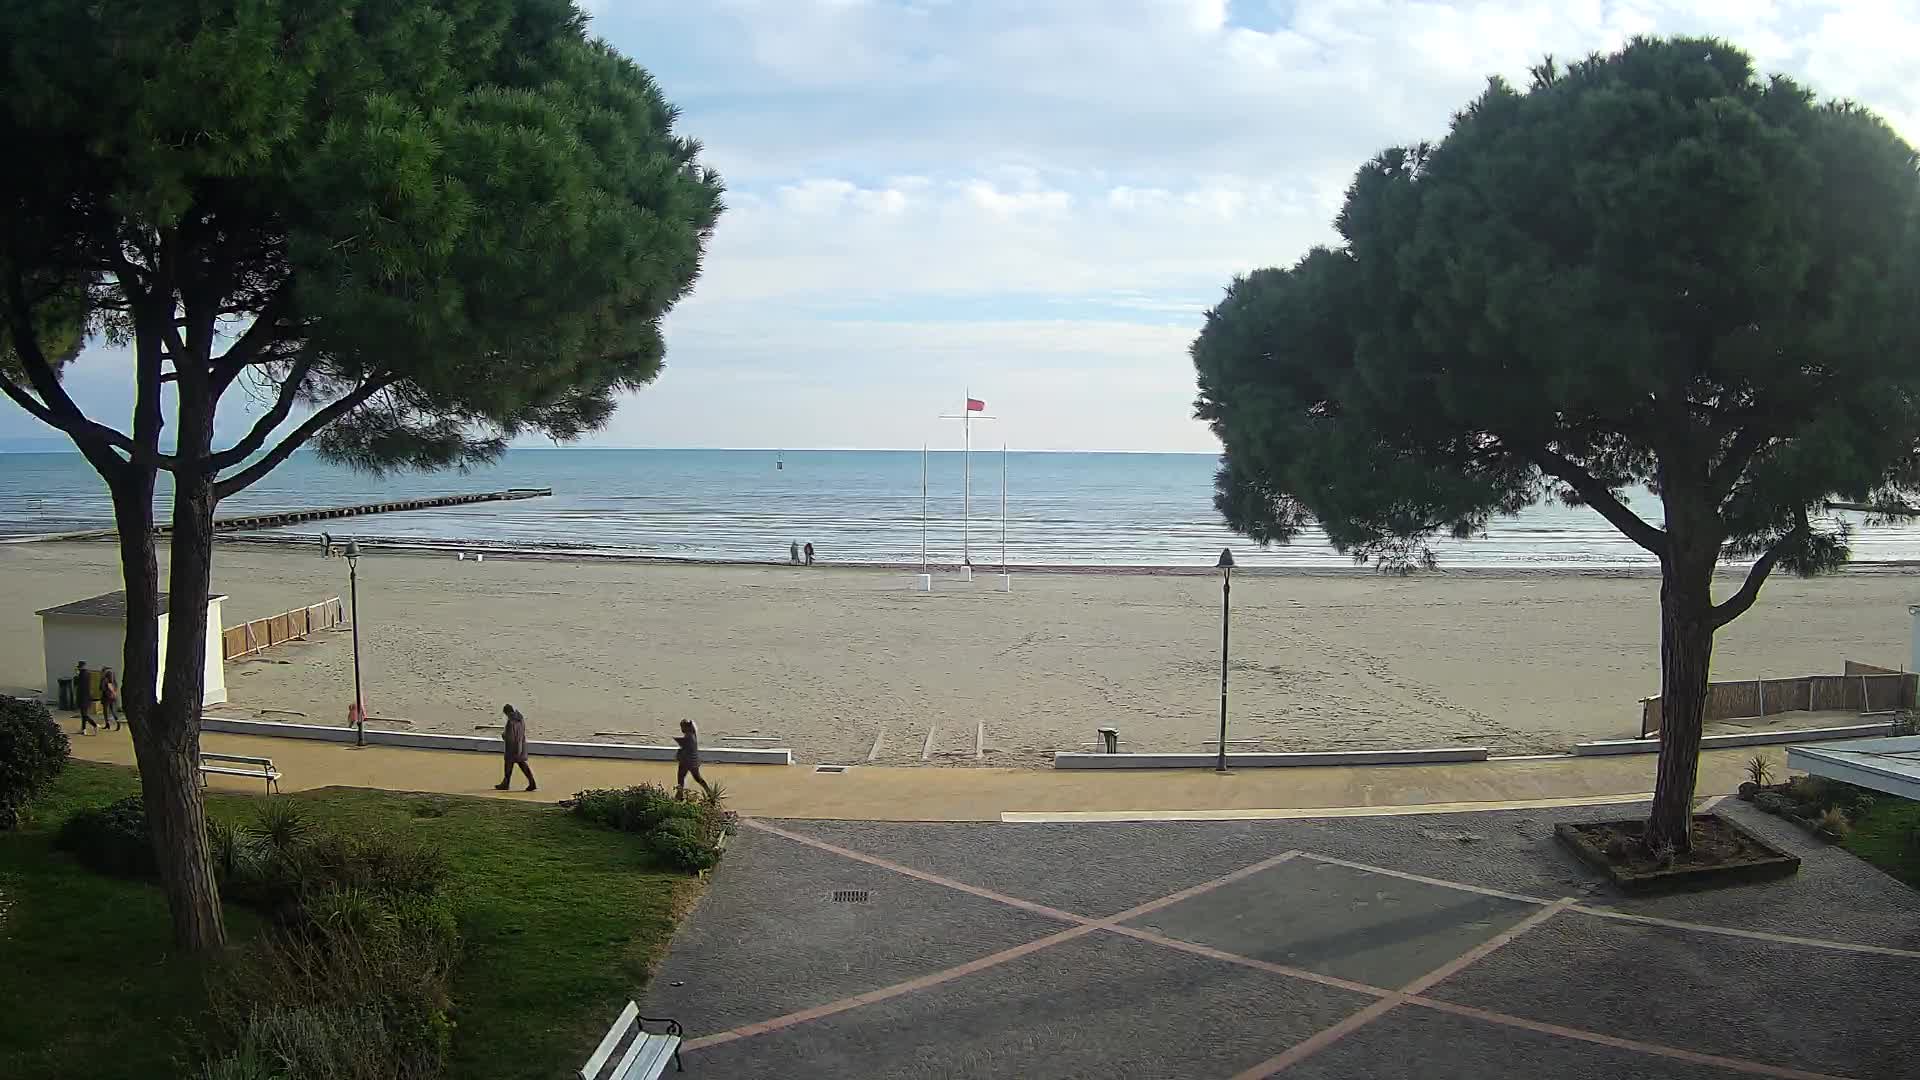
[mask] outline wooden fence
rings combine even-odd
[[[1785,712],[1849,711],[1863,714],[1884,713],[1914,707],[1920,687],[1920,675],[1849,661],[1844,674],[1718,682],[1710,683],[1703,722],[1759,718]],[[1643,700],[1642,739],[1657,734],[1661,724],[1661,699],[1657,696]]]
[[[314,632],[345,623],[342,599],[335,597],[310,606],[224,629],[222,635],[222,658],[228,661],[251,655],[287,641],[305,638]]]

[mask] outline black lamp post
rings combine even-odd
[[[343,553],[349,564],[350,574],[351,623],[355,693],[353,713],[356,727],[356,747],[364,747],[364,726],[365,714],[362,691],[360,653],[360,641],[358,631],[357,600],[357,559],[360,553],[356,541],[348,540]]]
[[[1223,571],[1222,654],[1220,705],[1220,724],[1217,772],[1227,773],[1228,652],[1231,576],[1235,563],[1230,549],[1223,548],[1217,564]]]

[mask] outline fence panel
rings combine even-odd
[[[223,659],[232,660],[244,657],[290,640],[302,639],[319,630],[339,625],[343,622],[343,606],[340,598],[334,597],[316,604],[223,629],[221,636]]]

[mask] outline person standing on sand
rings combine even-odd
[[[682,734],[674,738],[679,747],[676,753],[677,769],[676,797],[684,799],[686,791],[685,785],[689,774],[710,797],[714,791],[701,775],[697,732],[693,721],[683,719],[680,723]]]
[[[502,710],[506,720],[503,731],[503,741],[505,764],[503,779],[494,789],[504,791],[509,790],[514,766],[518,765],[527,780],[526,792],[538,790],[528,762],[526,718],[509,703]]]
[[[810,566],[814,564],[814,548],[810,541],[804,545],[804,553],[805,565]]]
[[[796,565],[800,564],[801,558],[800,550],[798,542],[792,542],[790,545],[790,563]]]
[[[118,687],[111,667],[105,667],[100,671],[99,682],[100,700],[103,721],[107,730],[114,730],[125,725],[117,710],[118,698]]]
[[[102,726],[93,718],[92,711],[95,693],[92,673],[88,668],[85,661],[81,660],[76,665],[73,687],[73,695],[80,714],[80,734],[87,735],[89,726],[96,727]]]

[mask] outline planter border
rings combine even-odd
[[[1729,817],[1711,813],[1697,813],[1691,816],[1694,821],[1713,820],[1728,828],[1752,844],[1770,853],[1770,857],[1758,861],[1716,866],[1695,866],[1637,872],[1615,866],[1603,852],[1590,843],[1580,826],[1623,824],[1621,822],[1559,823],[1555,825],[1555,836],[1581,861],[1601,872],[1622,892],[1640,895],[1664,892],[1688,891],[1780,879],[1798,873],[1801,859],[1759,836]]]
[[[1226,756],[1228,766],[1244,768],[1423,764],[1487,761],[1491,752],[1485,747],[1448,747],[1424,749],[1305,752],[1229,752]],[[1219,760],[1218,753],[1100,753],[1057,751],[1052,759],[1055,770],[1120,769],[1166,769],[1215,768]]]

